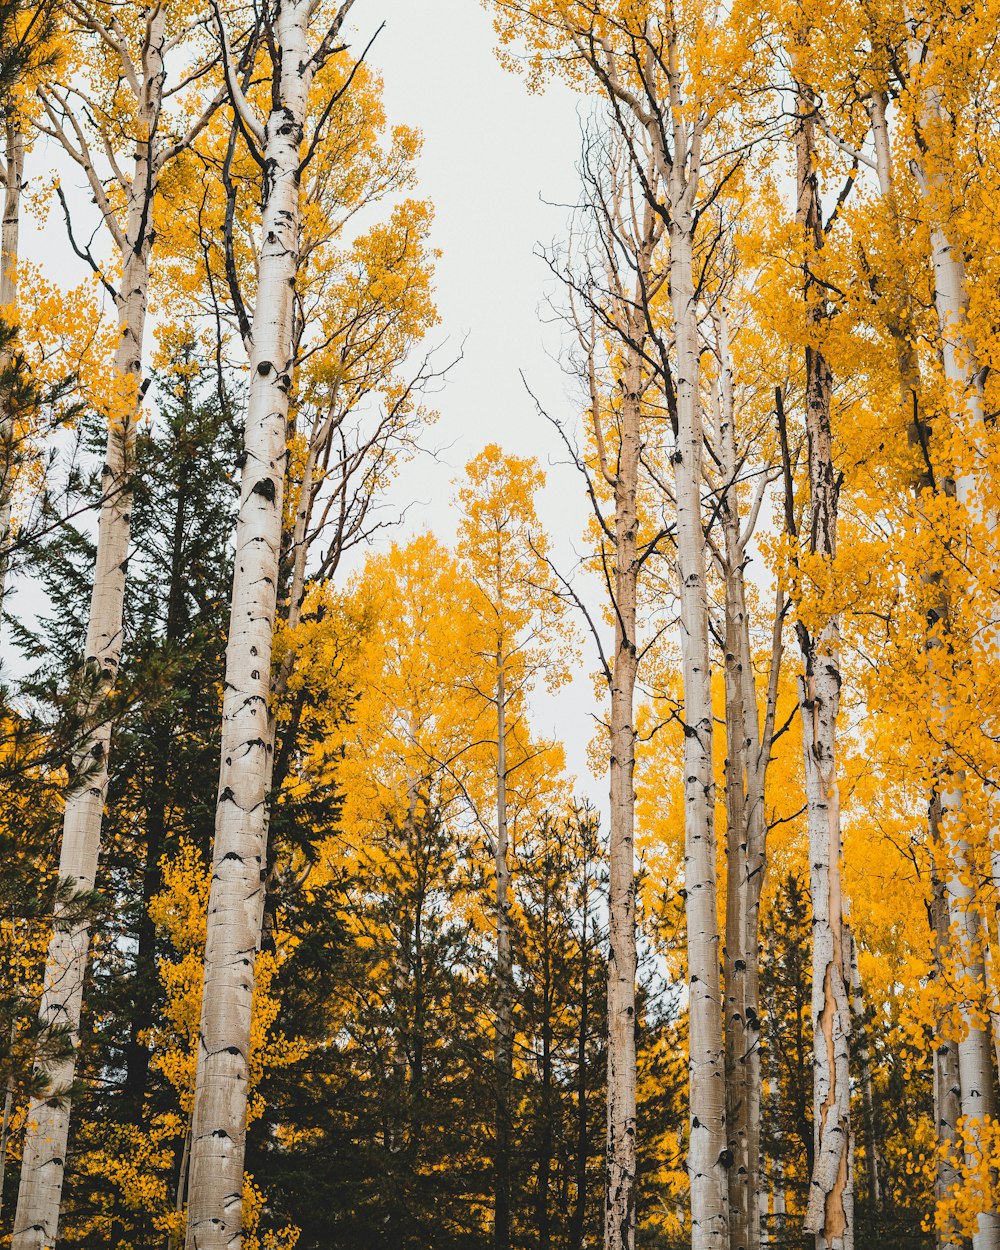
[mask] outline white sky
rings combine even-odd
[[[449,343],[442,356],[456,355],[464,341],[464,356],[434,401],[441,417],[424,441],[438,456],[423,456],[403,471],[393,490],[392,505],[407,506],[406,531],[432,528],[444,542],[454,539],[453,480],[487,442],[498,442],[510,453],[536,456],[548,470],[548,485],[538,508],[568,571],[586,522],[586,504],[576,472],[568,466],[554,430],[539,417],[521,379],[521,370],[549,412],[574,420],[573,387],[557,363],[562,333],[544,303],[554,284],[536,249],[563,236],[579,184],[575,167],[580,147],[579,98],[561,83],[536,96],[496,61],[491,17],[476,0],[435,0],[434,5],[405,0],[363,0],[353,11],[360,48],[384,19],[385,25],[369,57],[383,73],[388,120],[416,126],[424,136],[419,193],[433,200],[436,213],[434,239],[442,254],[437,270],[437,300],[442,322],[437,334]],[[584,670],[567,691],[537,699],[538,732],[554,734],[566,743],[571,770],[586,778],[584,751],[593,730],[592,650],[587,639]],[[24,255],[69,285],[88,273],[69,248],[60,214],[55,206],[41,230],[24,214]],[[43,177],[57,153],[40,142],[30,161],[28,178]],[[88,196],[75,169],[64,171],[64,186],[81,185],[76,201],[86,213]],[[604,783],[587,778],[583,788],[599,800]]]
[[[406,0],[381,0],[387,24],[370,56],[383,73],[389,116],[418,126],[425,142],[420,168],[421,188],[436,205],[436,240],[443,253],[438,270],[438,298],[445,331],[456,346],[466,334],[465,355],[440,400],[441,421],[433,436],[437,445],[452,445],[442,458],[458,469],[487,442],[498,441],[511,452],[558,457],[555,435],[539,417],[518,373],[522,369],[549,408],[566,411],[566,380],[553,359],[559,348],[559,331],[542,305],[553,284],[536,249],[564,233],[569,205],[579,193],[575,164],[580,149],[579,98],[559,83],[542,95],[530,95],[522,79],[502,69],[496,59],[490,15],[475,0],[435,0],[433,7]],[[451,520],[440,488],[424,514],[443,534]],[[453,473],[431,474],[423,464],[428,486],[444,486]]]
[[[512,454],[536,456],[547,470],[547,486],[538,508],[563,566],[569,572],[586,523],[587,507],[577,471],[565,464],[565,450],[525,389],[522,372],[547,411],[574,423],[574,387],[558,363],[562,332],[545,300],[559,293],[537,249],[563,237],[579,187],[576,165],[581,146],[580,97],[560,82],[533,96],[520,77],[502,69],[494,54],[494,34],[489,14],[476,0],[436,0],[432,6],[407,0],[367,0],[357,22],[366,37],[365,17],[387,21],[370,56],[383,73],[389,118],[417,126],[425,137],[420,169],[421,189],[436,205],[435,240],[442,253],[437,272],[442,331],[457,347],[465,337],[464,356],[436,401],[441,416],[428,441],[439,450],[439,464],[423,458],[405,470],[396,488],[401,503],[418,502],[407,515],[408,528],[430,527],[446,542],[453,537],[452,480],[486,443],[497,442]],[[587,777],[584,752],[593,731],[594,689],[589,675],[595,653],[586,639],[586,672],[558,696],[536,698],[538,729],[565,741],[571,772]],[[604,783],[586,785],[598,800]]]

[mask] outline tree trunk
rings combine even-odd
[[[589,1143],[587,1067],[587,1046],[590,1022],[590,950],[588,937],[590,921],[590,867],[589,856],[585,855],[582,867],[581,928],[580,954],[581,962],[580,1018],[576,1042],[576,1117],[575,1200],[570,1223],[569,1250],[584,1250]]]
[[[313,65],[307,40],[308,4],[294,1],[280,5],[275,30],[280,57],[279,97],[267,120],[265,148],[266,183],[258,258],[258,285],[252,329],[251,374],[225,678],[221,760],[193,1121],[186,1250],[231,1250],[241,1244],[243,1179],[253,987],[263,912],[272,727],[270,721],[271,662],[282,529],[282,505],[287,446],[286,427],[292,378],[292,318],[300,233],[300,159]]]
[[[497,721],[497,824],[495,853],[497,944],[496,993],[496,1019],[494,1049],[495,1104],[494,1186],[494,1250],[508,1250],[510,1242],[511,1163],[511,1102],[514,1034],[513,1021],[513,975],[510,924],[510,869],[508,859],[506,728],[506,699],[503,654],[498,645],[496,695]]]
[[[930,426],[921,415],[921,385],[912,308],[892,295],[886,322],[896,345],[900,395],[903,411],[908,413],[908,441],[917,459],[912,487],[918,499],[926,491],[942,488],[935,478],[929,455]],[[940,1147],[936,1165],[935,1198],[941,1202],[959,1182],[952,1155],[958,1134],[957,1123],[962,1111],[959,1045],[936,1030],[934,1072],[934,1100],[937,1140]],[[928,804],[928,839],[931,861],[931,911],[934,934],[935,976],[943,983],[948,977],[947,964],[952,944],[949,895],[938,864],[949,859],[942,842],[942,792],[953,806],[961,803],[960,788],[955,777],[948,777],[945,763],[938,761],[939,791]],[[950,271],[950,249],[944,236],[938,231],[932,237],[935,272],[935,292],[942,332],[942,355],[946,337],[945,328],[954,317],[957,328],[964,319],[964,274]],[[893,176],[885,92],[874,92],[869,103],[880,192],[893,218],[897,238],[903,237]],[[938,587],[929,615],[929,627],[949,628],[948,592],[940,573],[921,574],[925,586]],[[981,1036],[965,1038],[968,1071],[982,1071],[986,1063],[984,1030],[978,1030]],[[937,1250],[961,1250],[957,1242],[940,1231],[936,1235]],[[988,1240],[990,1230],[979,1230],[976,1250],[994,1250],[996,1243]],[[952,373],[961,368],[953,346],[945,363]],[[943,644],[929,632],[927,646],[937,651]],[[948,476],[943,488],[952,492],[955,485]],[[924,186],[921,169],[917,165],[918,181]]]
[[[868,1198],[872,1212],[872,1224],[877,1232],[880,1219],[882,1202],[881,1187],[881,1164],[878,1133],[876,1123],[872,1071],[867,1022],[864,1005],[863,989],[857,955],[857,945],[852,933],[848,930],[845,935],[850,954],[850,969],[853,1011],[855,1020],[857,1065],[861,1088],[865,1138],[865,1161]]]
[[[66,801],[58,876],[71,884],[75,895],[88,895],[95,886],[108,775],[111,724],[105,708],[118,676],[122,644],[126,567],[130,539],[131,485],[133,451],[142,395],[140,377],[153,229],[151,212],[155,175],[153,145],[138,145],[130,190],[118,312],[120,335],[111,390],[106,459],[103,472],[94,579],[82,677],[83,720],[91,727],[73,759],[72,778]],[[45,1069],[49,1097],[33,1100],[28,1111],[12,1250],[43,1250],[56,1242],[90,933],[88,922],[61,923],[57,904],[54,931],[48,946],[40,1018],[45,1025],[67,1027],[73,1042],[72,1053]],[[149,10],[140,123],[153,135],[163,93],[164,11],[160,8]]]
[[[836,750],[836,733],[841,681],[839,617],[832,615],[813,636],[799,621],[798,630],[806,673],[799,680],[808,817],[813,933],[812,979],[814,1141],[815,1151],[804,1229],[815,1234],[817,1250],[854,1250],[853,1180],[851,1171],[849,962],[845,959],[841,881],[841,832]],[[835,557],[839,485],[833,462],[831,418],[832,376],[820,349],[806,347],[806,423],[810,496],[810,552],[832,562]],[[824,242],[814,151],[814,108],[809,91],[800,85],[797,91],[797,221],[809,248],[818,253]],[[806,319],[811,327],[820,328],[825,317],[822,295],[815,288],[807,260],[804,289]]]
[[[547,862],[544,867],[545,877],[543,888],[542,939],[541,1098],[541,1130],[539,1136],[536,1207],[538,1239],[538,1250],[551,1250],[550,1199],[549,1191],[551,1178],[553,1149],[553,1058],[552,1051],[553,1033],[552,1010],[552,940],[550,920],[550,875]]]
[[[20,205],[23,182],[24,138],[17,116],[13,114],[6,120],[6,140],[4,174],[4,207],[2,225],[0,229],[0,313],[9,324],[16,324],[18,318],[17,301],[17,265],[19,253],[19,233]],[[17,456],[17,433],[9,396],[0,395],[0,615],[3,611],[11,542],[12,502]],[[9,363],[9,357],[0,356],[0,370]]]
[[[742,545],[735,484],[739,471],[735,437],[731,363],[725,310],[717,316],[717,343],[720,376],[717,409],[717,444],[723,483],[720,511],[724,535],[724,672],[726,735],[727,893],[724,955],[726,1122],[729,1155],[728,1186],[731,1250],[756,1250],[760,1243],[760,1204],[758,1198],[760,1162],[760,1086],[759,907],[764,868],[763,768],[744,579],[745,554]]]
[[[701,507],[702,451],[703,440],[697,310],[693,279],[692,241],[694,225],[691,213],[679,207],[676,195],[670,225],[670,288],[677,356],[676,396],[678,428],[674,465],[676,507],[677,563],[684,704],[685,897],[689,986],[689,1109],[690,1139],[688,1165],[691,1192],[692,1250],[720,1250],[729,1244],[725,1067],[722,1024],[714,814],[713,736],[706,558]]]
[[[628,346],[623,381],[618,463],[615,475],[615,652],[613,657],[610,720],[609,941],[608,986],[607,1167],[605,1194],[605,1250],[633,1250],[635,1233],[636,1099],[635,984],[637,966],[635,920],[634,828],[635,812],[634,770],[635,764],[634,700],[637,671],[636,623],[638,566],[637,551],[638,528],[637,493],[641,433],[642,367],[637,351]]]
[[[950,240],[943,226],[932,218],[930,238],[948,415],[955,429],[963,431],[973,448],[979,449],[985,426],[982,369],[967,331],[968,290],[964,259]],[[953,952],[957,959],[959,976],[964,985],[984,985],[985,971],[982,952],[984,924],[972,879],[972,848],[960,830],[964,803],[963,777],[953,770],[940,793],[941,835],[947,847],[949,865],[944,880],[951,930],[959,936]],[[988,1030],[979,1025],[974,1007],[966,1003],[961,1011],[966,1025],[958,1049],[962,1117],[971,1125],[995,1115],[993,1061]],[[972,469],[963,465],[954,474],[956,496],[972,517],[994,528],[996,519],[984,512],[988,489],[978,465]],[[981,1215],[973,1239],[973,1250],[1000,1250],[1000,1215],[990,1212]],[[933,213],[942,175],[926,172],[916,161],[912,166]],[[932,91],[925,104],[926,120],[939,123],[945,121],[939,97]],[[991,831],[992,847],[996,849],[997,832]]]
[[[961,1114],[961,1087],[957,1043],[941,1035],[940,1028],[936,1028],[934,1052],[934,1108],[937,1142],[941,1149],[937,1155],[935,1181],[935,1201],[942,1202],[961,1181],[953,1158],[958,1136],[958,1121]],[[951,934],[946,890],[935,861],[935,849],[940,853],[940,813],[936,797],[929,807],[929,828],[931,832],[931,920],[933,935],[935,978],[942,984],[947,980],[950,956]],[[960,1240],[936,1231],[936,1250],[962,1250]]]

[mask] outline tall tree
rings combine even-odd
[[[805,669],[799,684],[809,828],[810,889],[813,921],[812,998],[814,1077],[814,1160],[805,1229],[815,1235],[818,1250],[851,1250],[854,1244],[850,1069],[851,1004],[843,918],[844,904],[841,877],[841,822],[836,743],[841,684],[839,614],[826,610],[814,626],[804,617],[799,606],[796,627]],[[840,476],[835,465],[832,420],[833,376],[821,344],[827,304],[814,270],[827,233],[821,208],[815,146],[815,109],[809,86],[796,82],[795,141],[797,190],[796,223],[803,235],[803,317],[810,331],[804,354],[805,372],[804,394],[809,490],[808,553],[827,574],[836,556]],[[799,34],[799,50],[807,46],[808,32]]]
[[[331,57],[353,0],[346,0],[319,31],[315,7],[299,0],[283,0],[272,14],[276,60],[271,67],[271,107],[263,124],[244,94],[228,49],[228,35],[220,17],[223,57],[232,108],[264,174],[254,313],[249,329],[250,381],[225,678],[220,772],[192,1138],[187,1247],[200,1250],[239,1243],[242,1226],[242,1181],[246,1131],[247,1077],[255,962],[263,917],[271,746],[270,685],[287,452],[287,418],[293,379],[293,307],[300,253],[302,163],[313,153],[303,152],[313,79]]]
[[[495,806],[490,836],[494,860],[496,936],[494,1206],[494,1250],[508,1250],[511,1238],[512,1088],[515,1038],[514,1007],[515,992],[511,913],[512,893],[512,829],[524,812],[532,780],[537,779],[542,745],[532,744],[527,725],[526,696],[544,674],[553,689],[566,675],[565,659],[558,653],[561,601],[546,562],[547,542],[536,512],[534,498],[545,480],[535,461],[505,455],[492,443],[466,467],[467,484],[458,492],[462,513],[459,540],[474,593],[473,602],[484,669],[491,679],[491,688],[474,692],[489,706],[496,723],[488,731],[495,744]]]

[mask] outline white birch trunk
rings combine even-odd
[[[700,354],[692,252],[693,216],[675,192],[670,227],[670,289],[676,347],[676,393],[678,428],[674,465],[680,630],[684,695],[685,898],[689,989],[689,1113],[690,1139],[688,1165],[691,1192],[692,1250],[723,1250],[729,1242],[725,1070],[722,1022],[714,812],[713,735],[706,556],[701,507],[702,447],[704,437],[700,399]]]
[[[717,451],[724,485],[720,511],[724,538],[725,700],[726,714],[727,900],[724,958],[727,1137],[731,1157],[728,1188],[731,1250],[757,1250],[761,1238],[760,1169],[760,1103],[759,906],[764,873],[766,825],[763,803],[763,780],[766,763],[762,755],[744,576],[745,554],[735,485],[739,472],[736,443],[731,360],[726,312],[721,309],[716,318],[719,375]]]
[[[615,477],[615,653],[612,668],[610,726],[609,936],[608,997],[607,1165],[605,1225],[605,1250],[633,1250],[635,1234],[636,1102],[635,997],[636,968],[634,837],[635,805],[634,777],[635,759],[634,700],[637,674],[637,628],[638,530],[637,493],[641,434],[642,368],[638,353],[629,350],[624,371],[618,462]]]
[[[958,1058],[958,1046],[953,1040],[941,1036],[938,1028],[934,1053],[934,1110],[937,1142],[941,1148],[937,1157],[934,1189],[936,1202],[944,1201],[960,1181],[954,1161],[954,1150],[958,1137],[958,1121],[961,1114],[961,1081]],[[951,935],[947,895],[944,882],[938,872],[936,858],[941,853],[939,804],[936,798],[929,808],[929,829],[931,837],[931,922],[933,933],[935,976],[941,984],[947,979],[951,942]],[[936,1250],[963,1250],[960,1241],[946,1233],[936,1232]]]
[[[936,978],[943,983],[948,977],[947,963],[952,944],[950,912],[956,921],[956,933],[967,927],[959,913],[965,902],[951,896],[937,866],[949,860],[942,844],[941,817],[945,808],[959,815],[962,803],[960,779],[947,775],[947,766],[939,760],[937,770],[941,793],[928,804],[928,832],[931,860],[931,910],[934,933]],[[936,1133],[939,1146],[935,1184],[935,1199],[941,1202],[960,1181],[952,1157],[963,1107],[958,1044],[939,1033],[935,1040],[934,1095]],[[886,321],[896,344],[901,403],[905,413],[909,408],[908,441],[922,462],[926,460],[929,429],[920,412],[921,383],[911,308],[894,301]],[[897,236],[902,239],[892,167],[886,93],[874,92],[869,103],[880,192],[892,216]],[[938,307],[944,357],[944,327],[954,317],[964,319],[963,294],[965,276],[952,270],[947,240],[937,231],[932,237],[937,292],[939,278],[942,284]],[[986,1061],[984,1030],[975,1030],[980,1036],[970,1035],[965,1038],[967,1080],[979,1085]],[[929,575],[939,590],[932,615],[948,628],[948,593],[939,574]],[[913,476],[916,495],[935,486],[930,467],[922,464]],[[958,1244],[949,1235],[936,1233],[937,1250],[959,1250]],[[979,1230],[977,1250],[996,1245],[988,1240],[989,1230]],[[964,863],[968,845],[959,846],[960,863]],[[954,374],[956,363],[953,345],[950,354],[950,368]],[[918,182],[927,190],[922,170],[917,166]],[[929,639],[928,646],[936,650],[941,644]]]
[[[273,738],[270,720],[271,661],[282,528],[282,504],[286,457],[286,426],[292,377],[293,301],[300,242],[300,160],[313,67],[308,44],[309,4],[287,0],[279,5],[275,29],[281,60],[278,99],[267,120],[264,154],[266,170],[258,265],[258,285],[252,329],[251,374],[224,690],[222,747],[193,1120],[186,1250],[232,1250],[242,1243],[242,1196],[254,975],[263,914],[270,765]]]
[[[954,427],[963,432],[977,456],[985,426],[981,367],[967,329],[968,296],[965,263],[936,216],[936,197],[942,193],[941,174],[926,171],[915,163],[914,168],[932,215],[930,240],[948,414]],[[983,918],[972,881],[971,846],[960,830],[964,800],[962,775],[954,771],[941,795],[941,831],[949,852],[945,884],[950,926],[957,937],[954,952],[964,986],[985,984]],[[993,1061],[988,1030],[980,1026],[970,1003],[963,1006],[964,1033],[957,1046],[962,1114],[970,1128],[995,1114]],[[955,490],[959,500],[973,518],[995,529],[995,519],[984,511],[987,489],[978,466],[961,465],[955,473]],[[973,1239],[973,1250],[1000,1250],[1000,1215],[991,1212],[981,1215]],[[925,118],[932,122],[944,119],[939,98],[932,91],[925,105]],[[997,829],[991,830],[991,851],[997,851]]]
[[[76,894],[86,895],[95,888],[110,753],[111,723],[103,709],[117,679],[121,656],[126,572],[130,535],[132,457],[141,401],[141,367],[152,238],[151,202],[155,177],[154,145],[137,144],[134,172],[130,186],[118,308],[120,335],[111,387],[107,450],[103,472],[95,570],[83,668],[85,721],[91,726],[73,760],[73,776],[66,801],[58,876],[70,882]],[[11,1250],[49,1250],[56,1241],[71,1110],[70,1094],[75,1074],[83,991],[89,950],[89,923],[62,924],[58,906],[47,954],[40,1018],[48,1026],[67,1026],[73,1043],[71,1054],[44,1069],[50,1097],[33,1100],[28,1111]],[[139,110],[139,122],[153,135],[163,93],[164,12],[159,8],[150,11],[144,63],[146,73]]]
[[[841,878],[841,831],[836,741],[841,681],[839,618],[834,614],[813,636],[799,623],[798,629],[806,673],[799,679],[809,838],[810,886],[812,902],[812,1004],[814,1076],[814,1159],[804,1229],[815,1235],[817,1250],[854,1250],[854,1228],[850,1091],[850,1031],[849,962],[845,948]],[[810,551],[830,561],[835,558],[839,487],[833,462],[831,417],[832,377],[822,353],[814,347],[806,347],[806,421],[810,499]],[[808,91],[797,88],[797,220],[809,247],[819,251],[824,242],[814,154],[814,107]],[[817,326],[823,319],[822,297],[815,291],[807,269],[804,291],[806,319]]]
[[[0,314],[8,323],[16,324],[18,319],[17,300],[17,265],[19,254],[19,234],[20,206],[23,182],[24,138],[18,118],[12,115],[7,121],[4,169],[4,205],[2,225],[0,229]],[[12,532],[12,502],[17,452],[14,416],[7,396],[0,395],[0,628],[2,623]],[[4,368],[9,361],[0,356],[0,368]]]
[[[815,1233],[817,1250],[850,1250],[853,1245],[853,1180],[850,1169],[850,1013],[842,920],[839,789],[836,776],[836,721],[839,704],[839,627],[834,620],[823,629],[807,662],[807,673],[800,683],[809,831],[810,876],[813,913],[813,970],[812,1015],[814,1031],[814,1106],[815,1162],[805,1223],[806,1231]]]
[[[940,166],[925,168],[916,160],[910,165],[929,208],[931,253],[948,415],[954,427],[963,433],[978,456],[984,420],[981,366],[967,331],[967,284],[964,261],[948,236],[945,224],[939,220],[938,199],[945,196],[944,176]],[[940,796],[942,838],[948,853],[949,867],[944,875],[949,927],[958,937],[952,953],[958,965],[958,973],[966,986],[984,983],[983,924],[971,879],[970,845],[959,829],[964,801],[962,776],[952,772]],[[958,1064],[961,1092],[961,1114],[972,1126],[995,1113],[993,1094],[993,1066],[987,1029],[980,1027],[969,1005],[963,1006],[964,1033],[958,1044]],[[983,500],[988,497],[977,466],[961,465],[955,475],[956,496],[974,518],[995,528],[995,518],[984,511]],[[974,1250],[997,1250],[1000,1245],[1000,1216],[993,1212],[981,1215],[973,1239]],[[948,124],[937,89],[931,86],[923,103],[923,122],[930,127]],[[914,33],[909,46],[910,66],[917,70],[925,48]],[[998,851],[996,828],[991,831],[991,852]],[[995,622],[989,632],[995,635]]]

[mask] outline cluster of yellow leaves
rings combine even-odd
[[[969,1238],[976,1232],[980,1215],[1000,1209],[1000,1175],[997,1164],[1000,1159],[1000,1121],[990,1117],[984,1122],[961,1118],[958,1125],[958,1138],[953,1149],[942,1145],[939,1150],[948,1157],[957,1175],[957,1182],[937,1205],[935,1215],[935,1227],[940,1233]],[[924,1148],[933,1147],[928,1141]]]
[[[95,1191],[111,1195],[88,1214],[80,1232],[109,1235],[116,1212],[124,1209],[134,1216],[144,1212],[159,1231],[180,1240],[184,1234],[183,1194],[177,1194],[176,1158],[186,1158],[194,1093],[210,873],[202,856],[190,842],[182,842],[176,855],[162,864],[163,888],[150,902],[150,916],[175,953],[160,961],[159,974],[165,997],[161,1017],[146,1039],[152,1046],[151,1064],[175,1090],[176,1107],[153,1115],[146,1126],[118,1126],[100,1135],[100,1148],[90,1150],[80,1165],[84,1175],[100,1176],[113,1187],[95,1186]],[[268,1071],[298,1063],[308,1052],[305,1043],[274,1028],[281,1006],[271,987],[284,955],[281,949],[257,954],[251,1046],[249,1123],[260,1117],[264,1108],[260,1087]],[[246,1212],[243,1238],[249,1250],[291,1250],[298,1238],[297,1228],[259,1231],[260,1216],[266,1200],[249,1174],[245,1181]]]

